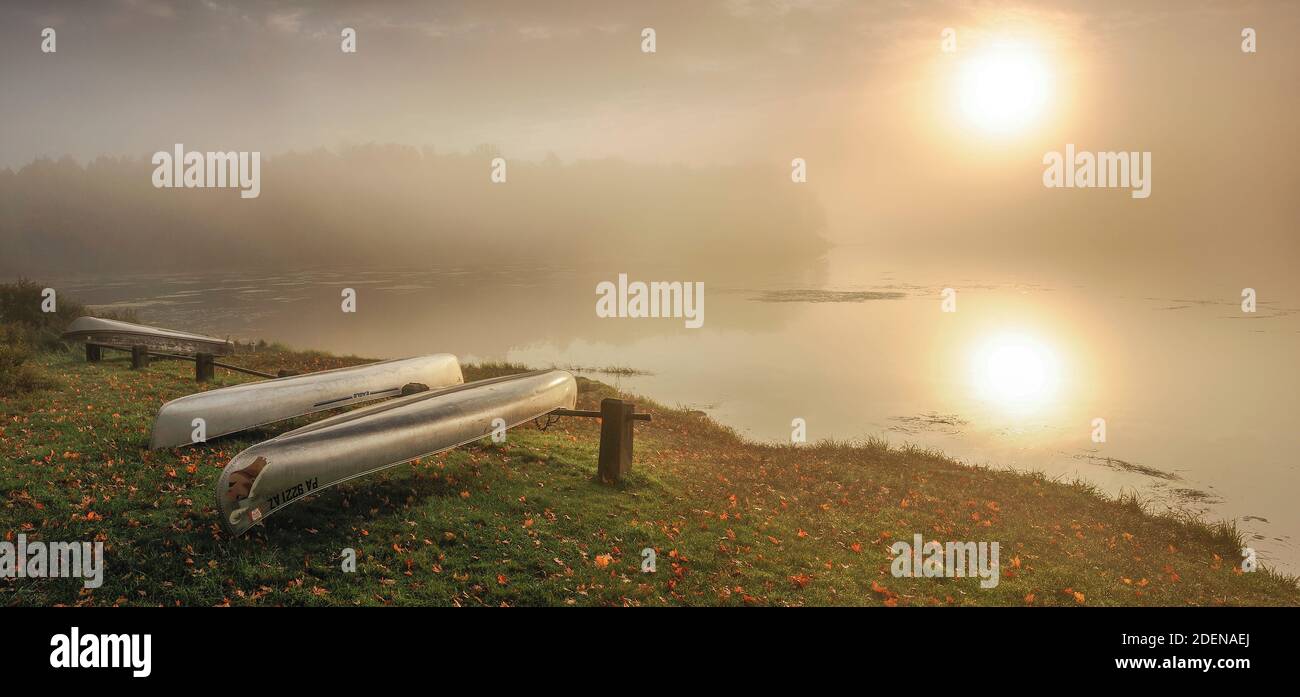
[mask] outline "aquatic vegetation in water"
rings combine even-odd
[[[962,427],[966,426],[969,422],[954,414],[939,414],[932,412],[928,412],[912,416],[901,416],[891,417],[890,420],[896,422],[888,430],[909,434],[924,432],[933,432],[958,435],[962,432]]]
[[[791,289],[785,290],[763,291],[753,299],[762,302],[796,302],[825,303],[862,302],[872,300],[892,300],[906,297],[905,293],[893,291],[884,292],[868,291],[837,291],[810,289]]]

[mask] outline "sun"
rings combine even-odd
[[[1027,334],[1009,333],[993,336],[977,347],[972,356],[972,378],[980,397],[1007,407],[1037,406],[1046,402],[1054,395],[1059,379],[1059,365],[1054,351],[1043,342]]]
[[[963,62],[958,75],[958,101],[961,112],[967,122],[978,129],[992,134],[1006,134],[1021,131],[1039,118],[1048,102],[1051,90],[1051,80],[1044,60],[1031,46],[1021,43],[1004,42],[996,44],[979,51]]]

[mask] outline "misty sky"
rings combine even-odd
[[[863,2],[824,0],[730,0],[722,2],[261,2],[110,0],[96,3],[5,3],[0,12],[0,166],[16,170],[37,157],[145,156],[179,142],[196,149],[287,151],[384,141],[462,151],[489,143],[511,158],[573,160],[616,156],[633,162],[771,165],[774,178],[787,178],[793,156],[809,161],[809,180],[829,214],[828,238],[881,245],[882,251],[924,253],[939,247],[998,257],[1049,256],[1055,263],[1182,259],[1187,265],[1283,266],[1296,258],[1300,165],[1296,165],[1300,8],[1295,2]],[[1046,113],[1026,130],[996,137],[973,131],[953,115],[951,81],[963,57],[1005,37],[1030,41],[1040,52],[1053,83]],[[1062,192],[1043,189],[1041,156],[1070,142],[1088,148],[1154,152],[1154,195],[1140,203],[1114,191]],[[1240,52],[1240,31],[1249,25],[1259,32],[1258,54]],[[58,31],[57,54],[40,53],[40,31],[48,25]],[[358,53],[341,53],[339,31],[350,26],[358,31]],[[958,53],[939,52],[940,31],[956,28]],[[657,54],[640,52],[642,27],[657,29]]]

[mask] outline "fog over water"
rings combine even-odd
[[[670,269],[643,266],[614,270],[552,266],[442,267],[404,271],[313,271],[69,278],[56,283],[63,292],[109,309],[132,309],[145,322],[242,339],[262,339],[379,359],[447,351],[469,360],[510,360],[537,366],[569,367],[672,406],[702,410],[756,440],[789,441],[794,418],[805,419],[809,440],[882,438],[934,448],[972,463],[1013,467],[1090,481],[1113,493],[1134,490],[1160,507],[1238,519],[1264,557],[1290,569],[1300,568],[1292,533],[1300,522],[1290,498],[1300,483],[1294,415],[1300,408],[1300,378],[1292,368],[1300,342],[1300,299],[1264,296],[1255,315],[1242,315],[1234,288],[1206,286],[1206,292],[1139,282],[1089,283],[1087,279],[889,262],[866,248],[841,246],[811,264],[772,269],[742,280],[725,270],[693,276],[706,287],[705,326],[689,330],[681,319],[601,319],[595,315],[596,284],[628,272],[630,279],[681,279]],[[340,312],[340,292],[346,286],[357,290],[357,313]],[[957,289],[957,312],[942,312],[942,289]],[[1094,418],[1106,419],[1106,442],[1093,443]],[[630,368],[636,375],[601,373],[602,368]]]
[[[5,2],[0,17],[0,279],[26,277],[94,306],[134,310],[146,324],[378,358],[447,351],[466,359],[634,371],[593,376],[667,404],[703,410],[755,440],[788,441],[794,419],[805,419],[810,440],[879,438],[930,447],[972,463],[1035,469],[1240,523],[1267,561],[1300,573],[1297,448],[1300,257],[1300,89],[1300,4],[1260,0],[1226,3],[1091,1],[890,3],[811,0],[696,2],[295,2],[139,0],[80,4]],[[598,318],[595,287],[624,273],[632,280],[704,283],[705,320]],[[245,199],[234,189],[155,188],[151,155],[174,150],[261,153],[259,196]],[[1127,188],[1046,187],[1044,160],[1072,151],[1140,155],[1150,196],[1135,199]],[[356,28],[358,52],[340,51],[340,28]],[[341,289],[357,290],[357,313],[340,313]],[[45,27],[58,30],[58,52],[39,51]],[[1243,28],[1258,30],[1258,52],[1243,52]],[[643,28],[657,30],[657,51],[642,51]],[[509,167],[505,182],[491,180],[497,157]],[[1258,299],[1255,313],[1242,310],[1247,289]]]

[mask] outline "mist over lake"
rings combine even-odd
[[[692,276],[706,284],[707,321],[696,330],[677,319],[600,319],[594,311],[597,285],[627,271],[634,278],[677,279],[679,270],[643,264],[615,270],[557,265],[436,266],[419,270],[253,272],[77,277],[57,281],[62,291],[102,309],[133,310],[142,322],[244,340],[263,340],[379,359],[448,351],[470,361],[502,361],[575,369],[636,394],[706,412],[754,440],[790,442],[793,418],[805,419],[808,440],[881,438],[936,449],[974,464],[1042,471],[1054,476],[1083,479],[1112,494],[1135,491],[1155,507],[1237,520],[1263,558],[1286,569],[1300,568],[1292,533],[1300,519],[1289,499],[1300,480],[1294,457],[1300,438],[1291,421],[1300,406],[1300,378],[1287,367],[1300,346],[1300,301],[1267,296],[1253,315],[1243,315],[1233,288],[1088,280],[1085,274],[1029,273],[918,262],[890,263],[863,246],[838,246],[813,262],[764,269],[750,277],[723,269]],[[1007,394],[987,386],[990,352],[1032,362],[1040,351],[1049,371],[1041,395]],[[340,289],[357,290],[357,313],[340,313]],[[942,313],[942,289],[957,288],[957,312]],[[1093,443],[1093,418],[1106,419],[1106,442]]]
[[[925,607],[1220,608],[1243,607],[1224,627],[1166,612],[1119,617],[1112,611],[986,623],[978,641],[937,649],[951,666],[1063,665],[1075,675],[1281,667],[1286,615],[1244,609],[1300,606],[1300,428],[1300,195],[1299,4],[1292,1],[957,0],[473,1],[134,0],[82,4],[13,0],[0,7],[0,606]],[[171,616],[147,623],[171,643],[248,644],[248,622],[189,622]],[[102,541],[102,575],[53,568],[57,544]],[[303,642],[284,665],[331,665],[338,642]],[[401,617],[356,626],[358,637],[400,636]],[[909,622],[898,643],[925,645],[939,624]],[[199,674],[169,657],[163,671]]]

